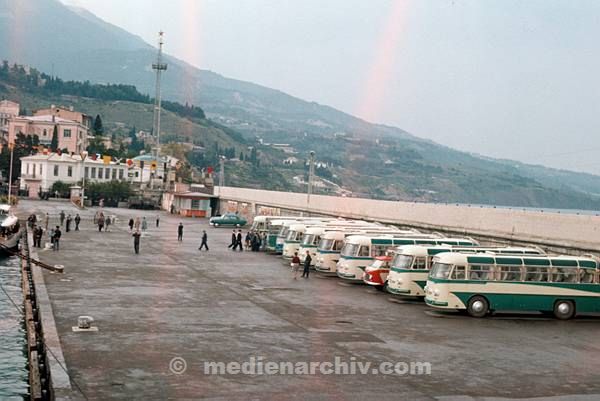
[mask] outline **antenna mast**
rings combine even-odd
[[[152,64],[152,69],[156,71],[156,88],[155,103],[154,112],[153,131],[156,136],[157,144],[157,162],[160,155],[160,129],[161,107],[161,88],[160,84],[162,71],[167,70],[167,64],[162,62],[163,31],[160,31],[158,41],[158,51],[156,63]]]

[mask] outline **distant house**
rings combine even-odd
[[[162,202],[162,208],[173,214],[189,217],[211,217],[213,208],[216,206],[215,200],[216,196],[211,193],[213,189],[202,186],[194,185],[191,186],[183,183],[175,183],[173,190],[163,193]]]
[[[66,119],[52,115],[36,115],[32,116],[23,116],[13,117],[9,119],[8,135],[8,143],[14,142],[18,132],[29,136],[38,135],[41,144],[46,146],[50,145],[55,127],[57,128],[59,149],[66,149],[70,152],[78,154],[87,148],[88,142],[89,128],[78,121]]]
[[[20,107],[19,103],[14,102],[9,100],[2,100],[0,103],[0,134],[3,143],[7,143],[8,135],[9,119],[15,117],[19,115]]]
[[[299,162],[300,160],[297,158],[292,156],[283,160],[283,164],[288,165],[293,165]]]
[[[36,110],[33,114],[33,116],[53,116],[67,120],[75,121],[88,128],[88,130],[91,130],[94,120],[92,116],[79,112],[75,111],[73,107],[68,108],[52,105],[49,108]]]
[[[29,197],[37,198],[40,191],[45,192],[49,191],[53,184],[58,181],[74,185],[83,179],[84,174],[87,182],[103,182],[117,180],[127,180],[127,165],[111,161],[107,163],[101,159],[94,160],[90,157],[86,158],[83,164],[80,155],[75,155],[51,153],[46,154],[41,153],[34,155],[20,158],[21,164],[21,178],[20,176],[21,189],[28,191]]]
[[[294,149],[290,144],[271,144],[271,147],[283,151],[284,153],[293,154],[297,153]]]

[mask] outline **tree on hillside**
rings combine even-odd
[[[240,161],[244,161],[245,160],[244,157],[244,153],[242,152],[240,152],[239,159]]]
[[[103,135],[104,131],[104,130],[101,118],[99,114],[95,117],[95,118],[93,126],[93,130],[95,135],[99,136]]]
[[[58,132],[57,125],[55,125],[53,131],[50,147],[50,148],[52,152],[56,152],[58,148]]]

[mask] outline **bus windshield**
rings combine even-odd
[[[449,277],[449,275],[452,265],[443,263],[441,263],[435,262],[437,263],[433,263],[430,274],[430,278],[434,278],[445,279]]]
[[[316,238],[316,235],[314,234],[306,234],[304,237],[302,244],[303,245],[314,245],[314,242]]]
[[[290,227],[282,226],[279,232],[278,236],[281,237],[285,238],[287,235]]]
[[[321,239],[319,244],[318,247],[319,250],[323,250],[327,251],[328,250],[332,250],[335,240],[333,239]]]
[[[298,232],[296,231],[290,231],[287,233],[286,240],[291,241],[296,240]]]
[[[358,251],[360,246],[359,244],[346,243],[342,249],[341,252],[341,256],[357,256]]]
[[[413,256],[398,254],[396,254],[393,259],[392,263],[392,267],[400,269],[410,269],[411,266],[414,258]]]

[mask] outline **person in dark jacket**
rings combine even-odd
[[[200,247],[197,249],[202,250],[203,247],[206,247],[206,251],[210,250],[209,249],[207,243],[207,234],[205,230],[203,230],[202,239]]]
[[[184,227],[182,223],[180,221],[178,228],[178,240],[180,243],[183,239],[183,231]]]
[[[140,242],[141,234],[139,230],[136,230],[132,235],[134,239],[134,250],[135,254],[139,254]]]
[[[244,250],[242,241],[243,239],[242,233],[242,230],[239,230],[236,237],[236,243],[233,249],[236,250],[238,246],[241,252],[242,251]]]
[[[58,226],[57,225],[55,231],[54,229],[53,240],[53,250],[55,251],[59,251],[59,243],[61,235],[60,227]]]
[[[306,257],[304,263],[304,268],[303,272],[302,277],[308,278],[309,276],[310,266],[312,262],[312,258],[310,255],[310,251],[306,251]]]
[[[130,228],[130,231],[132,231],[134,226],[134,219],[132,218],[131,217],[128,224]]]
[[[233,230],[231,238],[231,242],[228,248],[233,248],[234,250],[237,243],[237,239],[236,232],[237,231]]]
[[[79,225],[81,220],[81,216],[80,218],[79,214],[76,214],[76,216],[74,220],[75,222],[75,231],[79,231]]]
[[[69,214],[66,219],[66,232],[70,232],[71,225],[72,219],[71,215]]]
[[[64,211],[61,211],[59,217],[60,215],[60,225],[62,226],[64,223],[65,218],[65,214]]]

